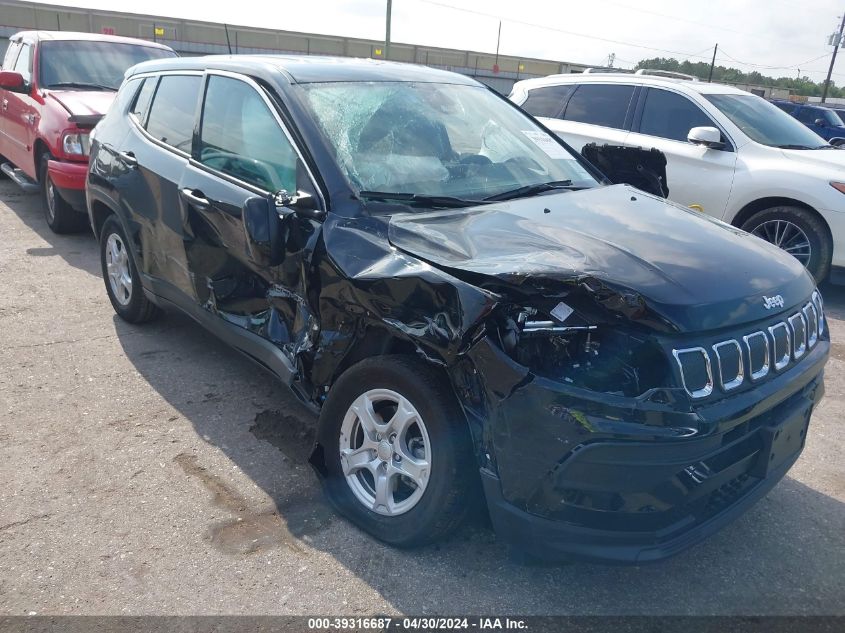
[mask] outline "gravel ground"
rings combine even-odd
[[[662,564],[630,569],[589,565],[526,567],[513,564],[486,525],[470,525],[445,544],[403,552],[379,544],[328,510],[305,458],[312,417],[280,385],[182,316],[169,315],[145,327],[130,326],[114,317],[103,287],[95,243],[91,235],[55,236],[45,226],[38,197],[23,195],[6,179],[0,182],[0,487],[0,614],[453,614],[457,613],[538,614],[845,614],[845,444],[842,415],[845,398],[845,343],[835,342],[827,373],[827,395],[813,418],[807,449],[789,475],[745,516],[706,542]],[[831,287],[824,290],[835,341],[845,338],[845,290]]]

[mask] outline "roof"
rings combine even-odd
[[[539,87],[573,83],[612,83],[682,88],[703,94],[749,94],[745,91],[728,85],[648,75],[644,75],[613,73],[599,73],[551,75],[546,77],[530,79],[518,82],[513,89],[528,90]]]
[[[357,81],[390,81],[442,83],[483,86],[472,79],[460,74],[419,65],[368,59],[319,56],[269,55],[211,55],[213,56],[177,58],[144,62],[132,68],[129,74],[157,71],[218,69],[247,74],[266,73],[284,74],[291,83],[303,83]]]
[[[172,50],[169,46],[141,39],[110,35],[80,32],[60,31],[31,30],[29,31],[21,31],[10,36],[9,40],[19,37],[41,41],[104,41],[137,45],[168,50]]]

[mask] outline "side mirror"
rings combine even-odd
[[[307,192],[297,191],[295,195],[291,195],[285,190],[280,190],[274,194],[274,200],[276,207],[282,207],[290,209],[299,216],[309,219],[318,220],[322,220],[325,216],[325,212],[320,209],[315,198]]]
[[[26,87],[26,83],[23,77],[20,73],[12,71],[0,71],[0,89],[4,89],[16,92],[20,92],[24,91]]]
[[[242,214],[248,249],[253,260],[262,265],[273,266],[280,264],[283,258],[283,245],[284,245],[282,220],[279,214],[273,199],[260,197],[254,197],[247,200],[242,210]]]
[[[724,144],[721,139],[721,133],[717,128],[708,126],[692,128],[689,132],[687,138],[688,142],[697,145],[701,145],[709,148],[716,149],[724,147]]]
[[[815,118],[814,125],[815,125],[819,127],[826,127],[826,123],[824,119],[820,118],[816,119]]]

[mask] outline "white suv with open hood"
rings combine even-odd
[[[714,216],[776,244],[799,259],[819,281],[830,273],[833,283],[845,283],[845,151],[833,148],[822,138],[762,98],[730,86],[636,74],[594,74],[556,75],[516,83],[509,98],[533,115],[578,151],[590,143],[656,148],[666,154],[669,200]]]

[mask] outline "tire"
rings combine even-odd
[[[52,158],[48,153],[41,156],[39,167],[39,180],[44,211],[48,226],[54,233],[61,234],[80,232],[88,227],[87,216],[77,211],[64,200],[50,179],[48,167],[48,161]]]
[[[153,320],[160,312],[159,308],[148,299],[143,290],[138,272],[131,252],[127,247],[127,240],[122,227],[116,216],[110,215],[103,224],[100,239],[100,255],[103,278],[108,296],[115,311],[120,318],[128,322],[137,324]]]
[[[320,416],[319,441],[324,450],[326,470],[324,485],[329,500],[338,512],[378,539],[398,547],[415,547],[441,539],[456,529],[466,518],[476,503],[474,457],[467,425],[445,379],[430,366],[413,357],[396,355],[370,358],[359,362],[342,374],[330,391]],[[345,473],[341,455],[341,446],[356,445],[356,439],[363,441],[364,429],[361,419],[351,408],[367,395],[375,404],[372,409],[378,422],[388,418],[387,430],[375,448],[358,450],[374,468],[365,467]],[[384,474],[387,481],[393,485],[388,505],[365,505],[364,497],[377,503],[374,472]],[[416,416],[395,438],[391,437],[402,425],[390,425],[400,418],[390,398],[396,396],[408,403]],[[396,473],[396,467],[408,472],[427,471],[427,475],[419,478],[423,485],[410,485],[409,480]],[[391,444],[392,456],[385,450],[385,443]],[[427,462],[428,469],[419,467]]]
[[[779,206],[765,209],[756,213],[743,223],[742,229],[783,248],[798,258],[818,282],[822,281],[827,275],[830,269],[832,250],[832,245],[827,228],[823,220],[814,213],[804,208],[789,206]],[[799,247],[806,241],[807,248]]]

